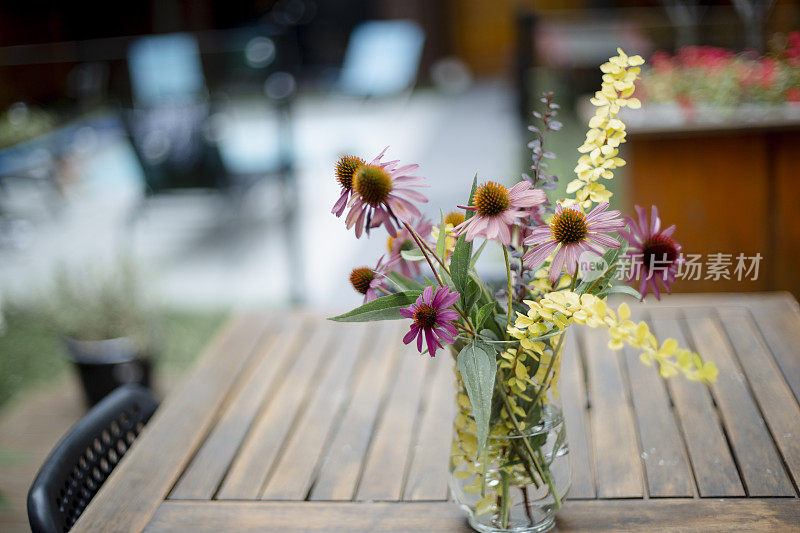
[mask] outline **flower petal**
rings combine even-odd
[[[564,265],[565,257],[566,253],[564,247],[561,247],[556,253],[554,257],[553,261],[550,267],[550,273],[549,277],[551,284],[555,284],[560,278]]]
[[[530,250],[523,258],[525,265],[532,269],[537,269],[557,247],[559,243],[555,241],[549,241]]]
[[[404,344],[408,344],[413,341],[416,336],[417,336],[419,332],[419,328],[416,324],[412,324],[410,328],[409,332],[407,332],[403,339]]]

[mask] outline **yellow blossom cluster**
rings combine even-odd
[[[675,339],[668,339],[660,345],[645,322],[636,323],[630,320],[631,313],[626,303],[620,304],[616,314],[602,299],[590,294],[579,295],[570,291],[550,292],[538,301],[524,301],[530,308],[526,316],[518,312],[515,326],[509,328],[509,334],[523,343],[532,343],[548,327],[543,323],[550,323],[562,330],[572,323],[585,324],[593,328],[602,327],[608,329],[610,337],[609,347],[616,350],[627,344],[642,351],[640,358],[647,365],[657,362],[661,376],[669,377],[682,372],[688,379],[709,383],[715,381],[718,371],[714,362],[704,362],[698,354],[679,347]]]
[[[446,234],[445,241],[445,249],[447,259],[453,252],[458,238],[454,235],[454,225],[450,223],[445,223],[445,230]],[[431,237],[434,243],[438,241],[440,228],[440,225],[434,225],[431,230]]]
[[[555,286],[549,280],[549,267],[545,268],[541,268],[535,272],[532,279],[527,285],[529,289],[534,296],[538,295],[542,295],[549,292],[569,287],[571,282],[571,277],[565,272]],[[549,266],[552,262],[552,254],[544,264]]]
[[[516,413],[524,418],[526,413],[517,407],[514,399],[518,397],[529,402],[533,401],[528,390],[536,390],[542,387],[551,389],[554,397],[559,398],[558,384],[561,362],[561,347],[559,343],[560,335],[550,339],[547,343],[540,340],[533,340],[529,337],[520,335],[522,350],[510,349],[500,353],[499,368],[507,370],[508,377],[505,381],[512,393],[509,399]],[[535,375],[529,375],[532,362],[537,362]],[[546,403],[550,400],[544,394],[541,399]]]
[[[568,194],[575,193],[575,197],[561,201],[566,206],[578,203],[584,208],[589,208],[593,203],[608,202],[612,195],[598,179],[612,179],[614,169],[625,165],[625,161],[618,156],[619,146],[625,142],[626,133],[625,124],[616,117],[622,107],[634,109],[641,107],[641,102],[631,95],[635,92],[635,83],[644,61],[640,55],[628,56],[618,47],[619,55],[611,58],[599,68],[603,73],[601,90],[595,93],[595,97],[590,100],[593,105],[597,107],[595,114],[590,120],[585,142],[578,150],[582,154],[575,169],[577,178],[569,183],[566,190]]]

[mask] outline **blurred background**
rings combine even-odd
[[[19,502],[40,459],[83,410],[118,382],[143,381],[166,391],[233,310],[303,305],[325,313],[341,312],[361,302],[346,280],[353,266],[373,265],[387,249],[382,233],[358,240],[329,212],[340,191],[332,172],[339,155],[352,154],[371,159],[389,144],[388,158],[418,164],[431,185],[426,213],[434,219],[464,202],[473,176],[513,184],[530,165],[528,126],[544,92],[554,91],[563,128],[546,139],[547,148],[559,156],[548,169],[560,178],[557,199],[571,179],[590,113],[587,97],[600,87],[599,66],[620,47],[649,61],[638,93],[645,107],[625,118],[630,130],[622,155],[629,163],[613,181],[615,207],[631,212],[634,204],[659,203],[665,224],[678,223],[676,237],[687,254],[731,253],[730,279],[679,281],[677,291],[789,290],[800,296],[796,273],[800,227],[796,214],[800,187],[793,164],[800,137],[800,2],[789,0],[675,1],[419,0],[166,0],[127,3],[26,1],[0,3],[0,406],[0,490],[7,498],[0,523],[19,524]],[[733,269],[738,254],[763,257],[757,279],[737,279]],[[503,270],[502,258],[486,253],[478,267],[489,275]]]

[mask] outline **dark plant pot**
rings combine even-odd
[[[70,358],[78,370],[88,405],[93,406],[119,386],[129,383],[137,383],[150,388],[152,364],[149,354],[142,353],[132,339],[126,337],[103,340],[81,340],[65,337],[64,341]]]

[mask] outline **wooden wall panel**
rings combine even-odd
[[[800,147],[800,131],[772,134],[770,146],[773,154],[772,167],[774,174],[774,216],[772,229],[775,241],[776,256],[773,266],[774,288],[788,290],[800,298],[800,225],[800,175],[797,158]]]
[[[789,287],[774,286],[770,270],[778,261],[771,244],[772,233],[768,223],[774,209],[770,195],[770,167],[773,160],[765,133],[721,134],[707,133],[700,136],[631,135],[628,147],[630,164],[631,212],[634,204],[646,206],[657,204],[664,225],[677,224],[675,238],[683,247],[684,254],[700,254],[731,253],[730,280],[703,279],[696,281],[679,280],[673,287],[676,292],[756,291]],[[758,252],[763,256],[758,279],[738,281],[734,273],[738,253],[753,256]],[[708,275],[704,267],[702,277]]]

